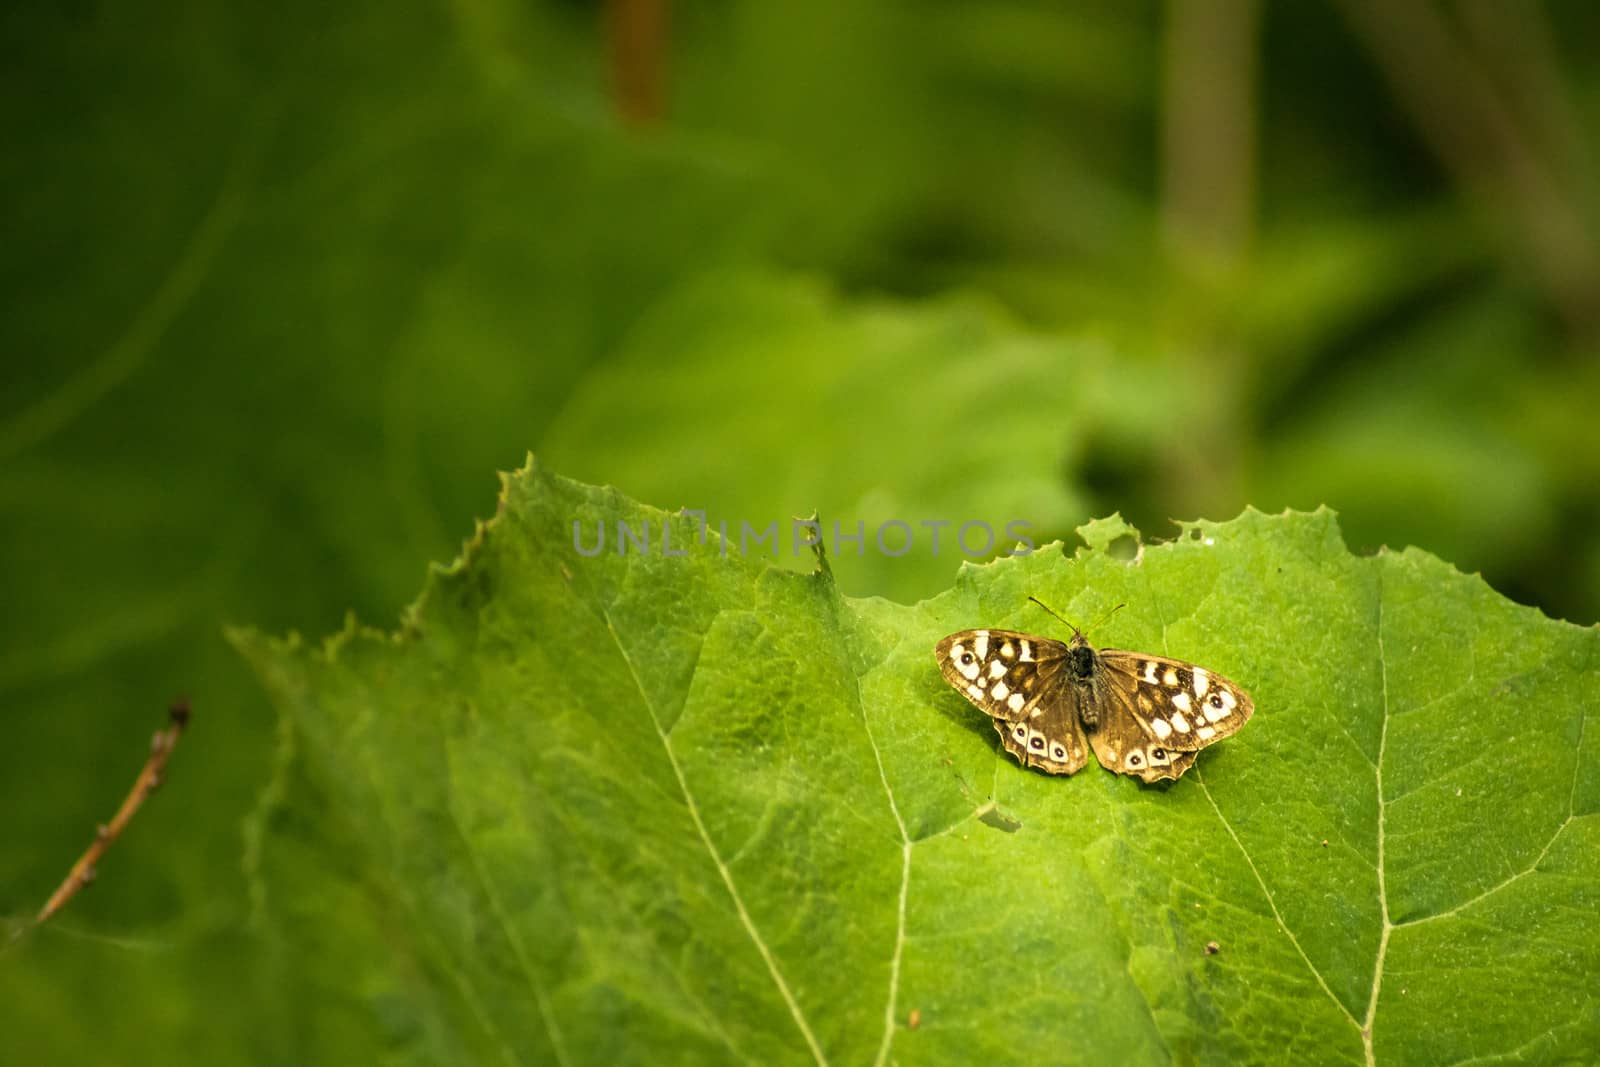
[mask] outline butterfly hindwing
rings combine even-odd
[[[1105,705],[1104,728],[1090,736],[1097,758],[1107,769],[1139,777],[1146,782],[1179,777],[1193,764],[1197,751],[1238,731],[1253,714],[1253,702],[1237,685],[1219,674],[1190,663],[1146,653],[1109,649],[1096,652],[1096,672]]]
[[[936,658],[947,681],[989,717],[1005,748],[1021,763],[1054,774],[1073,774],[1087,763],[1087,749],[1074,687],[1066,684],[1063,673],[1069,647],[1063,642],[1008,630],[966,630],[945,637],[936,647]]]

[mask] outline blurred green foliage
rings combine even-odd
[[[4,317],[0,317],[0,540],[5,568],[0,677],[11,733],[0,760],[0,913],[30,915],[117,802],[168,699],[185,691],[197,710],[171,779],[105,863],[100,886],[0,961],[7,1050],[36,1061],[293,1060],[303,1005],[271,942],[251,927],[239,828],[268,778],[275,730],[267,702],[220,632],[227,621],[323,634],[345,616],[392,620],[418,589],[425,560],[447,558],[493,504],[494,472],[538,450],[552,468],[619,485],[641,498],[759,522],[816,509],[848,525],[902,508],[1026,518],[1050,533],[1116,508],[1152,535],[1170,518],[1330,504],[1354,548],[1418,543],[1548,612],[1590,623],[1600,614],[1600,386],[1595,151],[1600,10],[1588,4],[1143,4],[754,2],[674,5],[666,39],[625,51],[637,5],[274,5],[178,5],[10,4],[0,15]],[[923,596],[947,584],[955,558],[839,568],[849,592]]]

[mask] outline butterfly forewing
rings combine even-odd
[[[1075,694],[1063,677],[1069,648],[1065,643],[1020,632],[1001,630],[968,630],[949,635],[936,645],[936,658],[947,681],[990,718],[1006,749],[1023,764],[1056,774],[1073,774],[1087,763],[1087,750]]]
[[[1195,762],[1197,751],[1238,731],[1254,712],[1251,698],[1231,680],[1197,665],[1161,656],[1117,649],[1093,650],[1079,633],[1070,644],[1015,631],[969,630],[952,634],[939,642],[935,653],[946,680],[992,718],[1005,748],[1023,764],[1058,774],[1072,774],[1086,763],[1085,740],[1104,768],[1150,782],[1180,777]]]

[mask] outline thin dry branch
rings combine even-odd
[[[169,724],[153,735],[149,756],[124,801],[110,822],[97,827],[96,836],[34,919],[32,925],[37,926],[49,920],[82,889],[94,880],[99,861],[121,834],[145,801],[161,784],[166,766],[189,720],[190,710],[186,701],[179,701],[169,708]]]

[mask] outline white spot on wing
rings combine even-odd
[[[1002,701],[1006,699],[1010,692],[1008,688],[1003,681],[997,681],[994,685],[990,692],[990,696],[997,701]]]
[[[979,660],[986,659],[988,654],[989,632],[986,630],[979,630],[974,633],[975,638],[974,649],[976,655]]]
[[[1158,717],[1151,720],[1151,728],[1159,739],[1164,740],[1170,736],[1172,732],[1172,727],[1163,719]]]
[[[1204,668],[1195,667],[1193,671],[1193,683],[1194,695],[1197,700],[1203,699],[1209,688],[1209,674]]]
[[[1207,740],[1216,735],[1216,731],[1213,727],[1202,725],[1198,731],[1198,736],[1203,740]]]
[[[1175,712],[1171,718],[1172,726],[1180,733],[1188,733],[1191,728],[1189,721],[1181,712]]]
[[[1006,640],[1002,645],[1000,651],[1000,655],[1008,660],[1015,655],[1015,646],[1010,640]]]
[[[1173,687],[1177,685],[1178,679],[1175,669],[1168,667],[1162,677],[1162,683],[1169,687]]]
[[[1007,670],[1006,664],[1002,660],[996,659],[991,661],[989,672],[991,679],[997,679],[1003,677]]]
[[[1157,666],[1155,662],[1151,661],[1145,661],[1142,666],[1142,673],[1141,677],[1144,682],[1148,684],[1155,684],[1157,681],[1156,672]]]
[[[1191,701],[1188,692],[1180,691],[1172,695],[1172,704],[1181,712],[1186,712],[1191,710]]]
[[[1012,693],[1007,702],[1008,708],[1014,713],[1019,712],[1025,703],[1025,699],[1022,693]]]
[[[1034,656],[1031,642],[1025,639],[1019,641],[1021,652],[1019,659],[1020,662],[1034,662]]]

